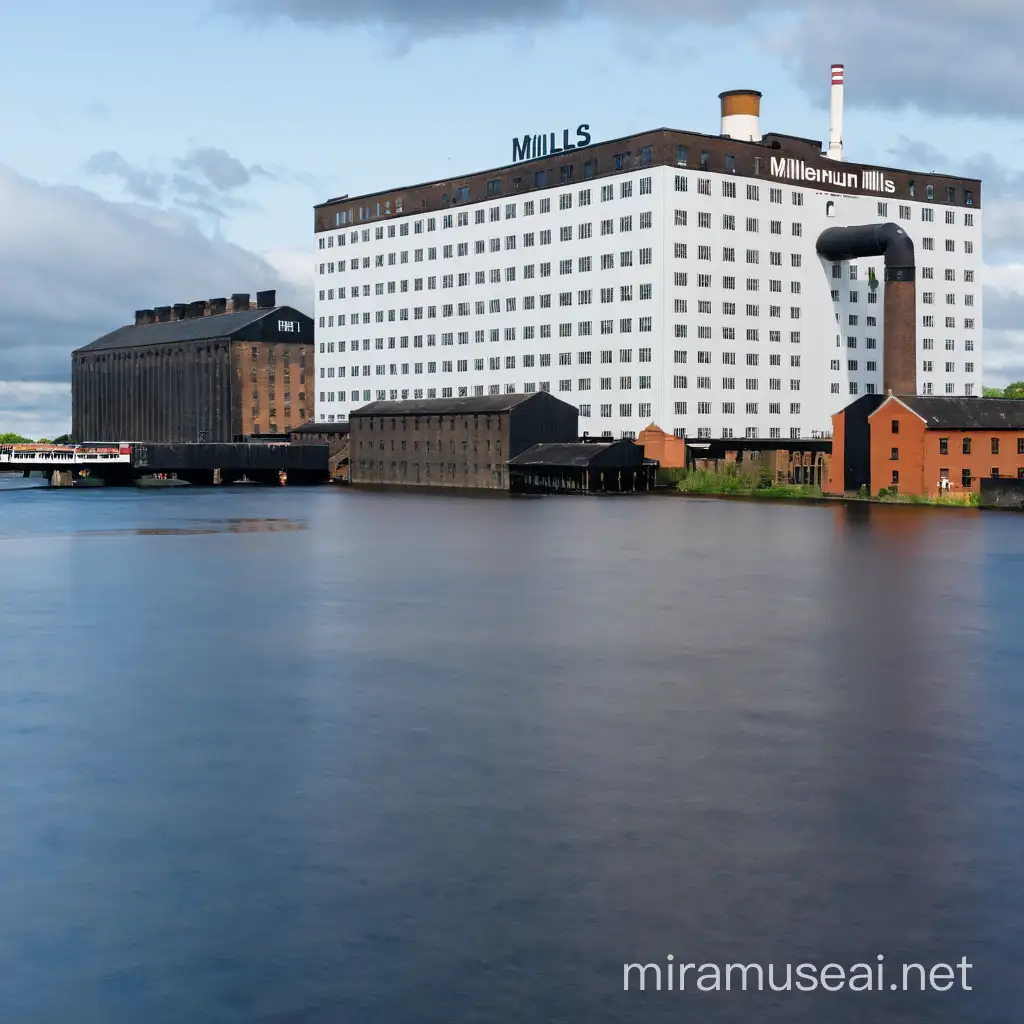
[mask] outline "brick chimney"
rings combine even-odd
[[[179,303],[173,305],[171,308],[171,314],[169,319],[172,321],[182,320],[187,318],[188,307],[187,304]]]
[[[213,316],[222,314],[227,311],[227,298],[214,298],[209,300],[209,315]]]
[[[135,310],[135,326],[142,326],[149,325],[155,322],[155,313],[153,309]]]
[[[232,312],[248,311],[250,307],[250,293],[233,293],[231,300],[231,308]]]
[[[155,319],[157,323],[168,322],[171,318],[171,306],[162,306],[154,308]]]
[[[276,307],[276,290],[267,290],[258,292],[256,297],[257,303],[257,308],[262,309],[268,309]]]

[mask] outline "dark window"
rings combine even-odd
[[[467,185],[456,190],[455,197],[455,203],[464,203],[469,201],[470,197],[470,190]]]
[[[991,440],[991,454],[998,455],[999,453],[1000,442],[998,437],[993,437]]]
[[[641,164],[644,166],[648,166],[652,164],[653,160],[653,149],[650,145],[641,149]]]
[[[892,474],[891,484],[895,486],[899,484],[899,471],[893,469]]]
[[[993,479],[998,479],[1000,475],[998,467],[993,467],[990,474]]]
[[[614,157],[616,170],[620,170],[625,169],[628,165],[630,160],[631,152],[626,152],[624,153],[617,153]]]
[[[914,197],[915,195],[915,181],[911,179],[908,184],[909,196]]]
[[[899,452],[898,448],[891,448],[891,455],[890,457],[892,461],[897,461],[899,458]]]
[[[709,152],[705,150],[700,153],[700,170],[705,171],[709,170]]]
[[[686,167],[687,163],[687,147],[682,145],[677,145],[677,165]]]
[[[732,154],[725,154],[725,170],[728,172],[735,172],[736,168],[736,157]]]
[[[560,173],[561,182],[565,183],[572,181],[574,168],[572,164],[561,166]]]
[[[539,188],[547,186],[547,172],[542,170],[535,172],[535,178],[534,185]]]
[[[488,196],[497,196],[501,194],[502,188],[502,182],[500,178],[489,180],[486,187]]]
[[[1024,468],[1019,468],[1018,471],[1018,479],[1020,479],[1024,480]]]
[[[971,437],[964,437],[962,440],[962,454],[970,455],[972,450],[971,441]]]
[[[947,201],[951,203],[955,202],[956,198],[956,191],[955,187],[947,187]]]
[[[893,419],[891,422],[891,431],[894,435],[899,433],[899,420]]]
[[[1024,437],[1017,438],[1017,454],[1024,454]]]
[[[585,178],[588,179],[594,177],[597,171],[597,160],[589,160],[585,162]]]
[[[943,455],[949,455],[949,438],[939,438],[939,453]]]
[[[971,208],[974,204],[973,190],[965,190],[965,204]]]
[[[971,486],[971,473],[970,469],[963,469],[962,472],[961,482],[963,487],[968,488]]]

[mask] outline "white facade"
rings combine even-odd
[[[397,216],[320,233],[316,242],[316,411],[319,422],[344,421],[351,410],[376,399],[440,398],[546,389],[581,409],[580,431],[617,437],[637,433],[650,423],[692,437],[812,437],[831,431],[831,416],[858,395],[882,389],[884,268],[882,258],[832,266],[815,253],[816,238],[829,227],[894,221],[906,230],[916,244],[919,390],[924,394],[981,394],[981,211],[918,198],[842,194],[777,180],[659,166],[451,208],[443,212]]]

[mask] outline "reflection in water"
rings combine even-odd
[[[1018,517],[980,512],[678,500],[473,502],[454,497],[286,489],[164,492],[27,493],[5,495],[0,591],[0,869],[9,884],[0,888],[0,1018],[87,1024],[176,1024],[178,1020],[518,1024],[564,1020],[592,1024],[891,1022],[998,1024],[1018,1019],[1024,888],[1021,881],[1024,703],[1021,690],[1024,536]],[[692,963],[959,962],[977,965],[974,993],[828,995],[622,993],[623,962],[662,962],[668,954]],[[211,538],[169,545],[154,535],[252,533],[243,544]]]
[[[120,530],[94,530],[78,531],[78,536],[107,536],[128,535],[147,536],[170,535],[204,535],[224,533],[262,533],[305,530],[307,526],[306,522],[286,519],[252,518],[254,519],[198,520],[194,526],[172,527],[144,527]]]

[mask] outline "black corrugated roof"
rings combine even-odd
[[[231,337],[255,322],[291,307],[278,306],[270,308],[260,308],[182,320],[155,323],[147,325],[125,325],[76,350],[76,352],[117,349],[154,345],[197,342]]]
[[[383,415],[397,416],[404,415],[450,415],[504,412],[536,397],[542,392],[531,394],[509,394],[472,397],[398,401],[377,401],[350,412],[349,418]]]
[[[586,467],[596,458],[622,441],[602,443],[545,443],[536,445],[525,452],[509,460],[509,466],[537,466]]]
[[[1007,429],[1024,430],[1024,399],[1003,399],[979,397],[930,396],[894,396],[924,419],[928,427],[933,429],[994,430]]]

